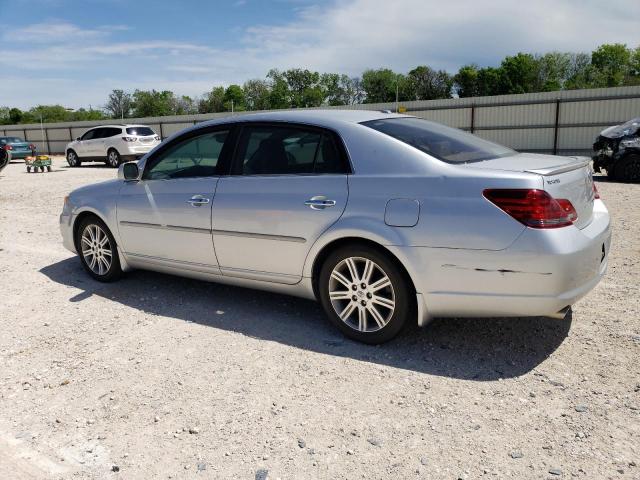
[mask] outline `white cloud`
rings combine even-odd
[[[595,0],[539,0],[535,2],[515,2],[508,0],[444,2],[440,0],[363,0],[337,1],[323,8],[304,2],[287,0],[295,5],[296,18],[288,23],[255,25],[238,34],[237,47],[222,50],[210,45],[185,41],[173,42],[159,36],[131,43],[112,40],[117,31],[129,28],[123,25],[102,26],[90,29],[63,22],[40,24],[30,27],[29,34],[5,33],[0,48],[0,68],[20,66],[26,74],[19,80],[1,79],[0,104],[30,106],[39,102],[75,105],[103,102],[111,88],[170,88],[181,94],[198,95],[218,84],[241,83],[248,78],[263,77],[270,68],[302,67],[316,70],[358,74],[367,68],[389,67],[403,72],[422,64],[454,71],[461,65],[473,62],[483,65],[495,65],[505,56],[519,52],[574,51],[592,51],[598,44],[620,42],[636,47],[639,41],[637,0],[621,0],[609,6]]]

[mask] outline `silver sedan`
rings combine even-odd
[[[319,299],[332,323],[351,338],[372,344],[391,340],[409,321],[424,325],[434,317],[489,316],[564,316],[571,305],[595,287],[606,271],[611,234],[609,215],[595,188],[587,159],[520,153],[461,131],[414,117],[369,111],[317,110],[246,115],[205,122],[172,136],[136,163],[122,164],[117,179],[74,190],[66,199],[59,222],[65,247],[79,255],[85,270],[98,281],[113,281],[129,269],[138,268]]]

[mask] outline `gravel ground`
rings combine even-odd
[[[640,478],[640,383],[638,357],[640,345],[640,186],[598,181],[598,187],[613,216],[614,238],[608,275],[590,295],[575,305],[570,319],[563,321],[540,318],[437,320],[424,330],[412,329],[393,342],[377,348],[350,342],[328,325],[318,304],[284,296],[145,272],[133,272],[114,285],[94,282],[83,271],[78,259],[62,248],[57,223],[64,195],[77,186],[113,177],[116,171],[97,165],[72,170],[56,157],[53,173],[27,174],[22,163],[10,164],[0,176],[0,479],[301,478],[471,478]]]

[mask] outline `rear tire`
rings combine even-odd
[[[368,344],[379,344],[389,341],[399,333],[407,322],[411,311],[411,286],[404,272],[384,253],[372,247],[356,244],[343,247],[330,254],[323,264],[319,277],[318,289],[321,303],[330,321],[349,338]]]
[[[84,218],[78,227],[75,242],[78,253],[82,264],[86,271],[95,279],[101,282],[111,282],[120,278],[123,272],[120,265],[116,241],[105,223],[96,216],[90,216]]]
[[[631,183],[640,183],[640,155],[636,154],[629,154],[619,161],[615,167],[614,178],[619,181]]]
[[[47,166],[46,169],[47,167],[47,172],[51,172],[52,168],[51,170],[51,166]]]
[[[114,168],[118,168],[121,162],[121,158],[119,153],[114,149],[110,149],[107,153],[107,160],[106,162],[108,166],[110,166]]]
[[[76,167],[80,167],[81,165],[81,161],[79,157],[77,155],[75,151],[71,150],[70,149],[67,153],[67,161],[70,167],[74,168]]]

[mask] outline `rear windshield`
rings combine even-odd
[[[23,140],[17,137],[1,137],[0,140],[0,142],[7,143],[5,144],[17,143],[21,143],[24,141]]]
[[[128,127],[130,128],[126,128],[126,132],[128,135],[147,136],[155,135],[155,132],[149,127]]]
[[[515,151],[506,147],[502,146],[457,129],[414,117],[382,119],[364,122],[362,124],[397,139],[418,149],[440,160],[451,163],[465,163],[515,155]]]

